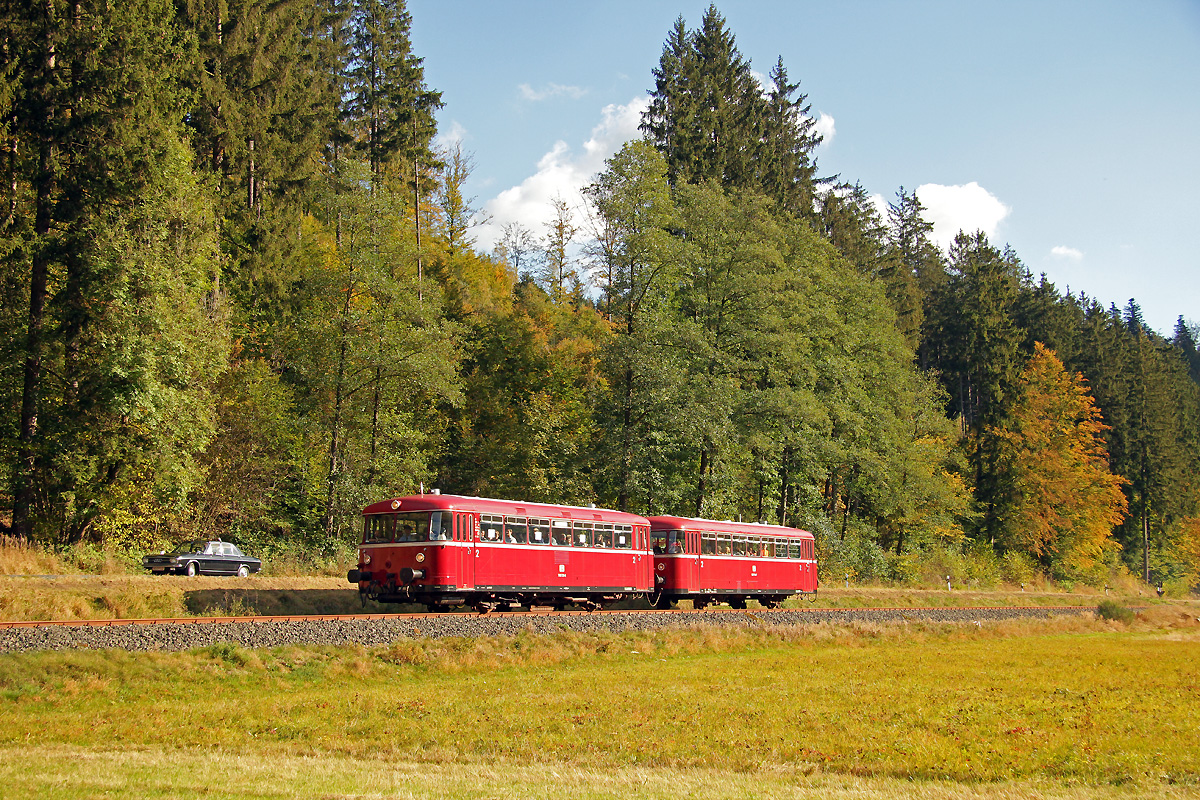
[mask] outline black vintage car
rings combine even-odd
[[[219,541],[190,540],[181,543],[172,552],[146,555],[142,561],[143,567],[156,574],[170,573],[185,574],[191,576],[202,574],[217,575],[234,575],[244,577],[261,570],[262,563],[259,559],[243,554],[238,547],[231,543]]]

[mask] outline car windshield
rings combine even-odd
[[[206,543],[196,540],[179,543],[170,553],[174,555],[184,554],[200,552]]]

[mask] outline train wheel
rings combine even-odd
[[[771,609],[778,608],[780,604],[778,599],[774,598],[762,598],[758,601],[761,606],[767,609]]]
[[[746,608],[746,598],[732,598],[728,601],[731,608],[740,610]]]
[[[706,609],[710,604],[710,599],[706,597],[701,597],[693,599],[693,609],[699,611]]]

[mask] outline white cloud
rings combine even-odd
[[[877,193],[870,195],[869,200],[879,216],[880,221],[887,223],[888,219],[889,209],[888,201],[884,198],[882,194]]]
[[[819,112],[819,115],[815,121],[815,129],[823,138],[822,144],[826,145],[830,144],[834,137],[836,132],[835,125],[835,119],[831,116],[823,112]]]
[[[916,193],[921,203],[926,208],[925,218],[933,224],[932,239],[944,249],[948,249],[955,236],[961,231],[972,233],[980,229],[991,238],[995,236],[999,223],[1011,213],[1011,209],[975,181],[965,185],[945,186],[937,184],[925,184],[917,187]]]
[[[602,119],[592,130],[590,137],[577,152],[565,142],[559,141],[539,160],[536,172],[520,184],[505,190],[484,204],[484,212],[491,219],[478,230],[478,245],[485,250],[490,250],[501,236],[505,225],[516,222],[541,237],[552,214],[551,201],[559,196],[574,207],[582,204],[581,191],[604,166],[604,162],[627,142],[639,137],[638,126],[649,99],[641,96],[624,105],[611,104],[602,109]]]
[[[1051,248],[1051,255],[1058,259],[1074,262],[1078,262],[1082,260],[1084,255],[1081,250],[1066,246],[1060,245]]]
[[[565,96],[571,99],[579,99],[587,94],[587,90],[581,87],[549,83],[539,89],[534,89],[529,83],[524,83],[517,86],[523,99],[535,102],[561,96]]]
[[[451,147],[456,144],[462,144],[467,137],[467,129],[456,120],[451,122],[449,130],[440,131],[434,141],[434,145],[439,148],[444,148]]]

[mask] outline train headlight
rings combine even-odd
[[[368,553],[363,553],[361,557],[361,564],[365,566],[371,564],[371,555]]]
[[[419,564],[425,560],[425,552],[418,552],[415,557],[415,559]]]

